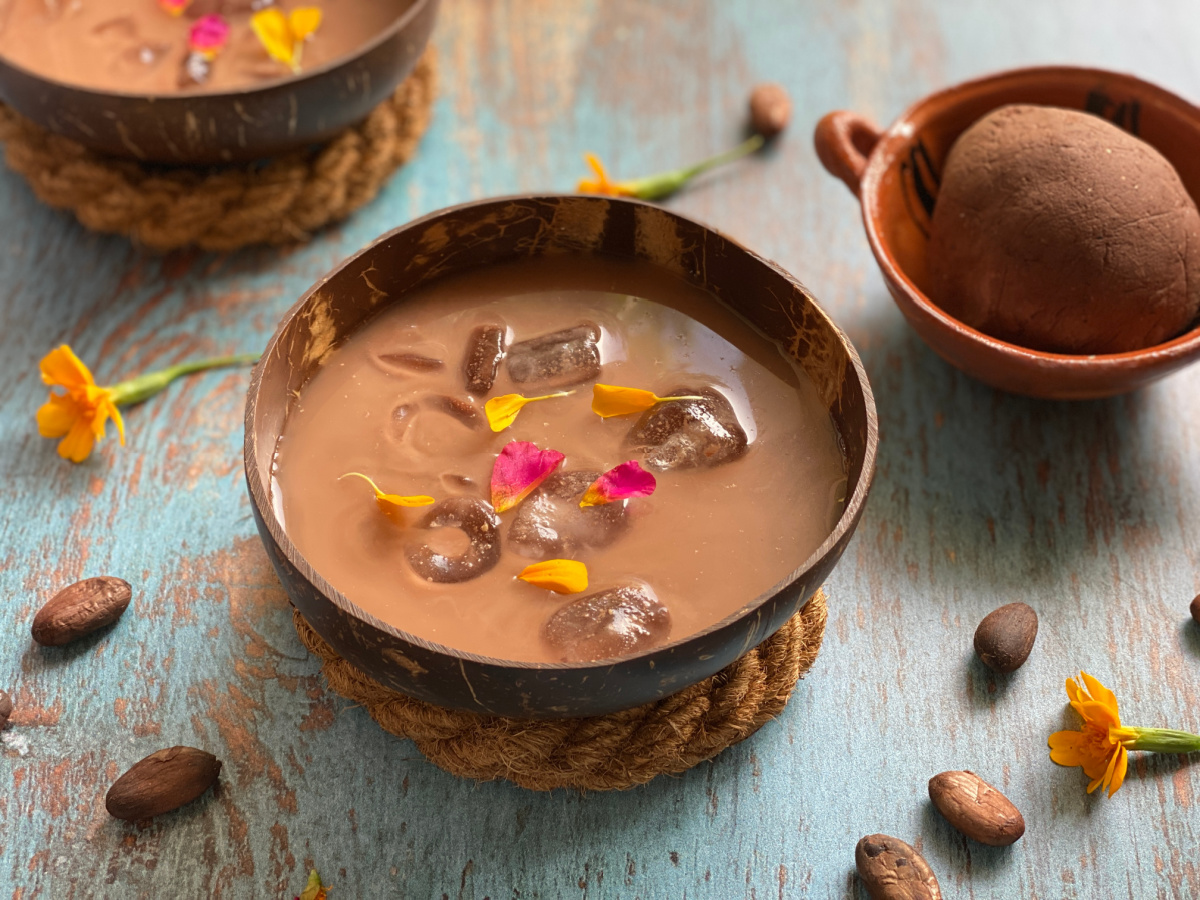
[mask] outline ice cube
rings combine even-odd
[[[668,609],[645,586],[624,586],[595,593],[568,603],[551,616],[543,627],[542,638],[567,662],[605,659],[629,654],[664,642],[669,635],[671,622]]]
[[[484,325],[475,329],[469,339],[463,369],[467,389],[469,393],[479,396],[485,395],[492,389],[500,364],[504,357],[506,329],[498,325]]]
[[[420,529],[457,528],[465,534],[469,542],[466,550],[456,555],[449,555],[434,549],[427,543],[413,544],[406,552],[408,563],[418,575],[428,581],[439,583],[459,583],[478,577],[493,568],[499,560],[501,552],[499,533],[500,518],[489,503],[479,499],[455,497],[437,502],[417,525],[418,533]]]
[[[374,359],[383,370],[392,374],[421,373],[437,371],[444,367],[444,361],[437,358],[415,353],[401,352],[383,352],[374,354]]]
[[[520,505],[509,529],[508,540],[513,550],[524,556],[537,560],[561,557],[574,557],[581,549],[605,547],[616,540],[628,526],[624,501],[581,508],[579,503],[587,489],[602,473],[595,471],[560,471],[554,473]]]
[[[393,408],[384,427],[385,437],[392,443],[401,443],[406,433],[412,424],[416,407],[413,403],[400,403]]]
[[[508,370],[514,382],[520,385],[535,385],[549,390],[578,384],[597,378],[601,369],[598,341],[601,335],[599,326],[586,322],[572,328],[517,343],[510,348],[507,361]]]
[[[747,436],[728,400],[713,388],[677,387],[662,396],[701,396],[702,400],[676,400],[660,403],[643,413],[626,437],[626,446],[633,452],[642,454],[649,468],[664,470],[710,467],[733,461],[745,454],[748,443]]]
[[[485,418],[472,402],[467,400],[446,395],[435,395],[425,399],[422,405],[449,415],[467,427],[473,430],[478,430],[484,427]]]

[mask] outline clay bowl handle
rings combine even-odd
[[[866,167],[869,156],[881,136],[880,132],[868,119],[849,111],[835,111],[827,114],[817,124],[814,135],[814,143],[819,159],[828,172],[843,181],[855,195],[859,195],[860,182]]]

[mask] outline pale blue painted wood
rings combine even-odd
[[[1135,72],[1190,97],[1200,97],[1200,7],[1177,0],[1137,11],[1122,2],[689,2],[450,2],[438,30],[443,91],[420,155],[368,210],[302,249],[156,258],[85,231],[37,203],[15,175],[0,174],[0,588],[11,612],[0,624],[0,684],[15,692],[19,708],[0,762],[0,868],[15,897],[292,897],[314,863],[335,886],[334,898],[855,897],[852,848],[862,834],[882,830],[922,845],[950,898],[1185,898],[1200,895],[1199,768],[1171,758],[1140,761],[1115,800],[1084,797],[1082,774],[1049,764],[1044,738],[1064,721],[1062,679],[1082,666],[1118,690],[1130,722],[1200,729],[1200,636],[1185,608],[1200,587],[1198,370],[1181,374],[1130,399],[1066,406],[1003,396],[957,375],[915,339],[887,297],[868,251],[853,198],[818,167],[809,136],[821,113],[850,107],[885,123],[924,92],[987,71],[1028,62],[1081,62]],[[779,721],[696,771],[618,795],[532,794],[506,785],[457,782],[323,688],[255,538],[240,474],[242,374],[208,374],[129,414],[130,441],[77,468],[61,463],[31,425],[41,394],[35,359],[58,341],[69,340],[106,381],[174,358],[261,347],[281,312],[333,263],[390,227],[437,207],[484,195],[572,187],[584,148],[601,153],[618,177],[642,175],[732,144],[749,84],[766,78],[785,82],[796,102],[795,126],[778,148],[671,201],[779,261],[806,281],[859,345],[879,399],[883,443],[876,488],[858,536],[830,582],[831,621],[822,657]],[[147,752],[178,742],[212,748],[227,764],[218,794],[139,830],[107,819],[102,795],[119,772]],[[44,651],[29,644],[28,620],[52,590],[81,576],[109,572],[136,583],[135,606],[112,631],[68,650]],[[967,844],[928,809],[925,780],[945,768],[971,768],[1003,787],[1027,816],[1029,835],[1008,851]],[[994,606],[1017,598],[1037,606],[1043,626],[1033,658],[1016,676],[994,680],[971,659],[974,624]]]

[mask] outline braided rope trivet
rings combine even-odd
[[[95,231],[122,234],[149,248],[162,251],[193,245],[210,250],[229,250],[254,244],[283,244],[307,240],[316,230],[346,217],[373,199],[386,181],[412,155],[429,122],[436,85],[436,59],[430,47],[395,93],[360,122],[315,151],[296,151],[266,163],[206,168],[148,166],[95,153],[75,142],[44,130],[0,103],[0,139],[5,145],[8,166],[25,177],[36,195],[49,206],[72,210],[84,226]]]
[[[295,628],[307,649],[322,659],[322,672],[333,691],[364,706],[384,730],[412,741],[431,762],[454,775],[483,781],[502,778],[533,791],[567,787],[589,790],[623,789],[648,782],[657,775],[683,772],[748,737],[783,710],[798,679],[810,669],[819,652],[828,612],[823,591],[818,590],[804,607],[773,636],[712,677],[657,702],[599,717],[536,721],[489,716],[438,707],[380,686],[337,654],[310,626],[298,611],[293,611]]]

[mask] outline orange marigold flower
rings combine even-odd
[[[39,365],[43,382],[48,385],[65,389],[65,393],[51,391],[47,401],[37,412],[38,433],[47,438],[62,438],[58,446],[58,455],[77,463],[81,462],[89,456],[97,440],[103,438],[107,421],[111,418],[117,426],[121,445],[125,440],[124,423],[116,403],[114,389],[97,386],[92,373],[68,346],[64,344],[44,356]]]
[[[1114,693],[1087,673],[1081,673],[1082,685],[1073,678],[1066,679],[1066,689],[1070,704],[1084,720],[1079,731],[1060,731],[1049,736],[1050,758],[1057,764],[1069,767],[1080,766],[1091,780],[1087,789],[1090,794],[1100,787],[1106,789],[1110,797],[1121,787],[1128,770],[1128,747],[1137,737],[1136,730],[1122,727],[1117,700]]]
[[[594,174],[594,179],[584,178],[579,181],[577,187],[578,192],[614,196],[634,197],[639,196],[633,184],[613,182],[609,177],[604,166],[597,156],[591,153],[585,153],[585,160]]]
[[[1102,787],[1112,796],[1123,785],[1128,769],[1128,751],[1133,750],[1176,754],[1200,751],[1200,736],[1178,730],[1122,726],[1116,695],[1096,679],[1086,673],[1080,673],[1080,682],[1072,678],[1066,680],[1066,689],[1070,704],[1084,720],[1079,731],[1056,731],[1049,739],[1051,761],[1069,767],[1080,766],[1091,780],[1088,787],[1088,794]]]
[[[84,461],[90,454],[96,442],[104,437],[106,423],[110,418],[116,423],[121,445],[125,444],[125,429],[119,407],[142,402],[160,391],[180,376],[215,368],[253,363],[258,355],[231,356],[193,361],[144,374],[109,387],[97,386],[91,371],[65,343],[44,356],[40,363],[42,381],[53,388],[64,388],[65,394],[51,390],[47,402],[37,410],[36,418],[41,437],[62,438],[58,446],[59,455],[76,463]]]

